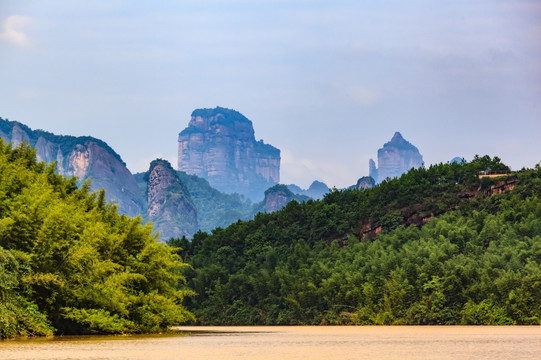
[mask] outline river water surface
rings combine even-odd
[[[0,341],[0,360],[23,359],[55,360],[60,359],[148,360],[183,359],[197,360],[202,359],[278,359],[282,360],[297,359],[464,359],[537,359],[541,359],[541,327],[498,327],[482,326],[476,327],[454,326],[396,326],[392,327],[378,326],[304,327],[294,326],[290,327],[178,327],[179,333],[174,335],[150,336],[114,336],[60,337]]]

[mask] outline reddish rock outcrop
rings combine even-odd
[[[511,191],[516,187],[518,181],[519,180],[515,179],[510,179],[502,180],[495,184],[490,187],[490,188],[487,192],[487,196],[491,196],[493,195],[500,194]]]
[[[366,240],[370,240],[372,239],[381,233],[383,228],[379,222],[374,222],[376,223],[372,223],[362,224],[360,227],[360,239],[361,241]]]

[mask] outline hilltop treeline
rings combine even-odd
[[[183,297],[190,292],[181,290],[183,278],[179,271],[184,265],[172,249],[157,243],[150,226],[143,226],[140,219],[119,215],[114,205],[106,203],[104,193],[91,193],[88,181],[77,189],[75,178],[66,179],[55,173],[55,166],[37,162],[35,152],[25,143],[13,148],[0,140],[0,338],[21,335],[154,332],[194,318],[181,304]]]
[[[398,179],[389,180],[372,189],[333,191],[321,201],[292,202],[280,211],[270,214],[258,214],[253,221],[238,222],[224,229],[216,229],[210,234],[198,232],[190,243],[185,239],[172,239],[169,243],[182,247],[181,255],[192,267],[183,269],[189,285],[198,295],[188,300],[187,305],[201,324],[540,324],[541,317],[541,167],[512,173],[499,159],[483,156],[468,162],[445,164],[412,170]],[[502,178],[478,178],[479,172],[495,172],[505,174]]]

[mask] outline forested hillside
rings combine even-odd
[[[154,332],[189,320],[194,317],[181,305],[183,297],[190,291],[178,291],[184,282],[179,270],[185,265],[171,249],[157,242],[150,226],[142,226],[141,219],[118,214],[116,207],[106,202],[104,192],[91,193],[88,181],[77,189],[75,178],[66,179],[55,173],[55,166],[37,162],[34,150],[24,143],[13,149],[0,138],[0,338],[18,335],[43,335],[55,333],[69,334]]]
[[[106,202],[104,193],[91,193],[88,182],[77,189],[76,179],[66,179],[55,173],[55,166],[37,162],[34,150],[24,143],[13,149],[0,140],[0,337],[23,335],[150,332],[195,319],[200,324],[541,324],[541,166],[512,173],[498,158],[477,157],[469,163],[443,164],[412,170],[398,179],[388,180],[369,190],[333,190],[320,201],[291,202],[282,210],[267,214],[259,213],[252,221],[239,221],[224,229],[218,228],[209,233],[198,232],[190,242],[186,238],[170,240],[171,248],[157,243],[150,225],[143,226],[140,219],[118,214],[116,207]],[[478,177],[480,172],[499,173],[499,177]]]
[[[210,234],[198,232],[190,243],[184,237],[170,242],[183,248],[181,255],[192,267],[183,269],[189,285],[198,295],[188,300],[187,305],[201,324],[541,324],[541,168],[512,172],[498,159],[484,156],[467,163],[443,164],[412,170],[398,179],[388,180],[371,189],[333,191],[321,201],[292,202],[280,211],[270,214],[258,214],[253,221],[238,222],[224,229],[216,229]],[[481,172],[506,174],[493,178],[477,176]]]

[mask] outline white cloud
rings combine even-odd
[[[3,31],[0,35],[0,39],[3,39],[17,46],[25,47],[30,45],[30,40],[24,31],[24,27],[30,22],[30,18],[25,16],[17,15],[12,15],[7,18],[3,23]]]

